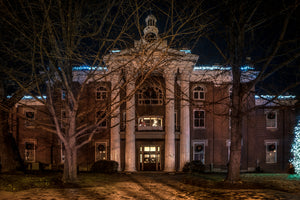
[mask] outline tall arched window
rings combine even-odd
[[[102,86],[101,86],[97,88],[96,91],[96,100],[105,100],[107,97],[107,92],[108,92],[106,87]]]
[[[193,93],[193,99],[196,100],[205,100],[205,98],[206,88],[202,86],[196,86],[195,88],[194,86]]]
[[[163,103],[163,94],[161,89],[157,87],[147,87],[140,89],[138,92],[138,104],[141,105],[162,105]]]

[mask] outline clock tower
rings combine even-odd
[[[156,26],[157,19],[156,18],[154,15],[150,14],[150,16],[149,14],[145,20],[146,24],[146,26],[143,31],[144,33],[144,40],[149,43],[156,41],[158,38],[158,28]]]

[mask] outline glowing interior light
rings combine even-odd
[[[191,52],[191,50],[187,50],[183,49],[181,50],[179,51],[181,52],[185,52],[183,53],[190,54]]]

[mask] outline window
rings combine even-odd
[[[66,124],[67,121],[66,110],[62,109],[61,112],[61,127],[64,128]]]
[[[61,90],[61,99],[64,100],[66,99],[66,91],[65,90]]]
[[[162,105],[163,103],[163,95],[161,89],[157,88],[158,87],[152,88],[154,87],[151,87],[147,88],[142,88],[142,89],[138,91],[138,104],[141,105]]]
[[[273,111],[270,111],[266,113],[266,128],[277,128],[277,112]]]
[[[61,153],[60,151],[61,155],[61,163],[64,163],[65,159],[65,147],[63,142],[61,142]]]
[[[101,160],[107,160],[107,147],[106,142],[95,142],[95,162]]]
[[[196,141],[198,142],[193,142],[193,160],[198,160],[202,162],[204,165],[205,163],[205,143],[207,142],[203,141]]]
[[[107,92],[108,92],[106,87],[102,86],[101,86],[97,88],[96,91],[96,100],[105,100],[107,97]]]
[[[266,150],[266,163],[277,163],[277,142],[273,141],[266,142],[265,140]]]
[[[33,123],[35,119],[35,112],[33,111],[25,111],[25,126],[28,127],[34,127],[34,123]]]
[[[200,86],[196,86],[193,90],[193,99],[196,100],[205,100],[205,95],[206,89],[204,87]]]
[[[163,122],[162,117],[158,116],[159,117],[153,116],[146,116],[148,117],[143,116],[145,117],[140,117],[138,120],[138,130],[163,130],[163,125],[162,127]]]
[[[30,141],[25,141],[25,159],[23,159],[27,162],[35,162],[35,154],[36,144],[35,140],[28,140]]]
[[[99,125],[99,127],[105,128],[107,125],[106,115],[105,111],[97,111],[96,114],[96,122],[97,124],[100,120],[101,121]]]
[[[205,111],[201,110],[194,110],[194,127],[197,128],[204,128],[205,126]]]

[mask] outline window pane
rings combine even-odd
[[[204,92],[200,92],[200,99],[204,99]]]
[[[194,92],[194,99],[198,99],[198,92]]]
[[[195,119],[194,121],[194,125],[195,127],[199,127],[200,125],[199,120]]]

